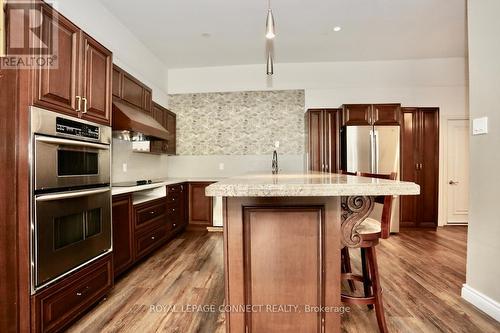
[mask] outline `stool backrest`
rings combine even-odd
[[[383,208],[381,220],[381,238],[385,239],[389,238],[390,234],[390,226],[392,214],[392,209],[393,197],[391,194],[386,196],[382,196],[376,197],[375,202],[383,204]],[[397,173],[394,172],[390,174],[380,174],[364,173],[358,172],[357,175],[363,177],[383,179],[390,180],[397,180]]]

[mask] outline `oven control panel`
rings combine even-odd
[[[57,117],[56,120],[56,132],[62,134],[91,139],[99,140],[100,129],[99,127],[63,118]]]

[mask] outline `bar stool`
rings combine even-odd
[[[380,332],[384,333],[388,332],[384,313],[381,287],[376,254],[375,247],[379,242],[379,238],[386,239],[390,236],[390,226],[393,197],[392,195],[376,197],[375,202],[383,205],[381,221],[370,218],[365,219],[356,229],[361,237],[361,241],[358,246],[361,250],[362,275],[353,274],[351,270],[349,251],[346,246],[342,251],[342,279],[351,282],[358,281],[363,283],[364,295],[363,297],[354,296],[342,293],[341,297],[341,301],[348,304],[366,305],[371,309],[375,308],[378,325]],[[396,180],[398,174],[392,173],[387,175],[366,173],[357,173],[357,176],[382,179]],[[355,290],[349,282],[351,291]]]

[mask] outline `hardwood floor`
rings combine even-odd
[[[223,304],[224,289],[222,251],[222,233],[187,232],[161,249],[118,281],[107,299],[101,303],[72,327],[69,332],[208,332],[224,333],[224,316],[217,311],[194,311],[180,307],[190,304],[211,304],[217,309]],[[436,231],[407,231],[382,242],[377,248],[388,325],[391,332],[500,332],[500,324],[496,322],[460,298],[460,290],[465,280],[466,227],[446,227]],[[355,306],[342,319],[343,332],[377,332],[375,313],[362,306]],[[353,268],[357,271],[360,267],[358,251],[351,249]],[[176,313],[161,307],[176,305]],[[152,305],[157,305],[154,311]]]

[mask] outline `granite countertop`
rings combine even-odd
[[[216,182],[221,180],[224,178],[204,177],[187,177],[185,178],[168,178],[152,184],[140,185],[136,186],[122,187],[112,186],[112,195],[117,195],[149,190],[170,185],[172,185],[187,182]]]
[[[295,173],[287,173],[276,175],[263,172],[228,178],[206,187],[206,196],[239,197],[299,197],[322,196],[344,196],[365,195],[369,196],[386,195],[417,195],[421,192],[419,185],[409,182],[387,180],[345,175],[317,172]]]

